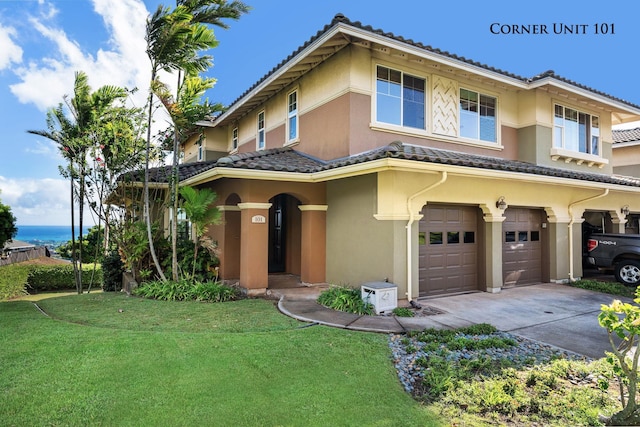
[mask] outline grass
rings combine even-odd
[[[217,304],[145,300],[118,294],[103,293],[78,295],[42,300],[37,303],[52,317],[43,316],[30,301],[0,302],[0,425],[108,425],[131,426],[147,425],[322,426],[367,426],[442,425],[439,419],[402,390],[391,363],[386,335],[354,332],[320,326],[306,327],[278,313],[271,300],[247,300]]]
[[[597,280],[582,279],[569,283],[570,286],[577,287],[583,289],[595,291],[603,293],[631,298],[635,298],[635,294],[636,288],[627,286],[617,282],[612,282]]]

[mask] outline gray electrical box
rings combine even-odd
[[[397,307],[397,285],[386,282],[369,282],[361,285],[361,296],[364,301],[372,304],[377,314],[391,311]]]

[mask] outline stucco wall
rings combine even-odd
[[[396,242],[394,235],[394,221],[379,221],[374,218],[376,207],[376,175],[365,175],[327,183],[327,199],[329,208],[327,212],[327,282],[335,284],[348,284],[357,288],[364,282],[388,280],[394,283],[394,246]]]

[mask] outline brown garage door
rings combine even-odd
[[[518,208],[508,208],[505,212],[506,219],[503,225],[503,278],[505,287],[519,285],[538,283],[542,282],[542,234],[541,225],[543,216],[541,210]]]
[[[478,216],[478,208],[474,207],[446,206],[425,206],[422,211],[423,216],[419,225],[419,296],[431,296],[477,290],[478,258],[477,228]]]

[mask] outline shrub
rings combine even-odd
[[[218,258],[212,255],[210,251],[203,248],[202,250],[199,250],[195,261],[195,274],[193,278],[198,281],[204,282],[212,279],[214,275],[213,271],[214,267],[218,266],[219,262]],[[193,272],[194,262],[194,245],[192,241],[188,240],[180,240],[177,246],[178,268],[181,274],[187,276],[191,276]],[[162,263],[165,270],[168,275],[172,275],[171,254],[167,253]]]
[[[103,291],[108,292],[116,292],[121,290],[122,286],[122,275],[124,271],[124,265],[118,252],[114,251],[105,256],[102,263],[103,279]]]
[[[29,272],[29,266],[13,264],[0,267],[0,300],[5,300],[26,294],[25,288],[27,284],[27,279]]]
[[[133,294],[142,297],[167,301],[191,301],[214,302],[223,302],[230,301],[240,298],[240,293],[238,289],[218,282],[194,282],[186,279],[177,281],[151,281],[143,283],[133,291]]]
[[[74,272],[72,264],[66,265],[29,266],[27,282],[28,289],[35,291],[35,292],[60,290],[75,289],[75,283]],[[102,270],[100,266],[97,266],[94,276],[93,273],[93,265],[83,265],[82,283],[83,288],[87,288],[91,282],[93,276],[92,286],[102,286]]]
[[[317,302],[322,305],[335,310],[364,315],[370,315],[374,313],[374,305],[367,303],[361,298],[360,290],[348,287],[349,286],[331,286],[330,288],[322,292],[318,297]]]

